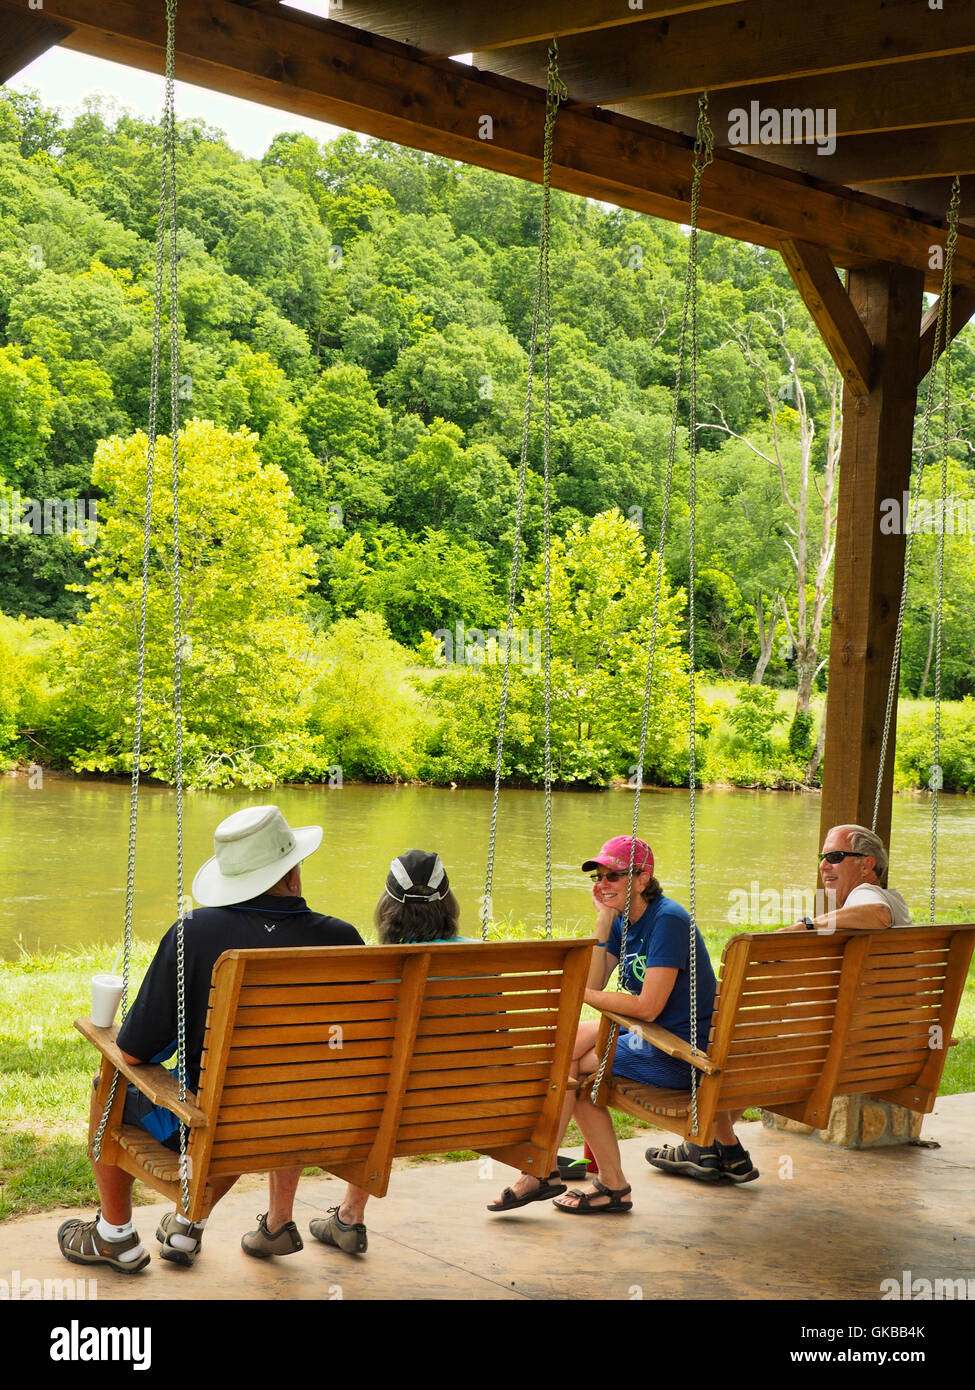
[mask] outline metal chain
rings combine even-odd
[[[899,668],[915,534],[910,518],[917,517],[934,404],[939,355],[945,356],[945,411],[947,415],[950,386],[947,371],[950,364],[950,305],[953,277],[953,264],[960,204],[960,181],[955,176],[946,221],[947,230],[945,259],[932,354],[932,364],[928,376],[920,443],[915,456],[909,512],[904,521],[907,531],[903,576],[888,688],[871,827],[876,832],[884,774],[886,769],[891,728],[899,680]],[[936,867],[937,797],[936,791],[932,803],[932,851],[931,916],[933,922]],[[937,737],[940,745],[940,705],[936,704]],[[933,754],[934,766],[938,767],[938,751]],[[947,454],[947,440],[945,436],[943,454]],[[938,612],[943,601],[939,592]],[[944,427],[947,433],[947,418]]]
[[[160,191],[156,242],[148,414],[147,465],[144,513],[141,587],[129,818],[123,948],[123,989],[121,1001],[121,1015],[123,1022],[127,1014],[133,914],[144,697],[144,678],[155,459],[158,427],[159,379],[166,217],[166,171],[168,154],[164,118]],[[93,1141],[93,1155],[96,1162],[100,1160],[102,1141],[120,1075],[116,1071]]]
[[[176,885],[177,899],[176,945],[177,951],[177,1067],[178,1099],[184,1104],[186,1097],[185,975],[183,863],[183,776],[182,665],[183,656],[179,508],[179,345],[176,159],[177,150],[175,104],[175,26],[178,0],[166,0],[166,47],[163,182],[167,197],[169,226],[170,374],[170,421],[173,522],[173,701],[174,723],[174,780],[176,800],[177,843]],[[188,1164],[186,1151],[187,1128],[181,1119],[179,1128],[180,1154],[179,1169],[183,1213],[189,1210]]]
[[[707,116],[708,100],[706,92],[701,94],[695,138],[691,198],[691,223],[664,490],[651,625],[646,668],[634,802],[630,857],[620,943],[620,972],[624,969],[628,932],[640,802],[658,632],[664,564],[664,552],[676,455],[687,340],[691,338],[691,358],[689,374],[690,433],[689,454],[691,471],[689,492],[691,577],[689,587],[690,713],[690,866],[691,888],[689,983],[691,993],[692,1049],[696,1051],[696,992],[697,988],[696,931],[695,839],[696,831],[694,799],[695,755],[693,584],[694,505],[696,494],[696,383],[697,349],[696,322],[697,238],[701,180],[705,168],[713,161],[713,134]],[[614,1051],[620,1026],[614,1022],[610,1027],[607,1044],[591,1085],[590,1095],[597,1094]],[[691,1069],[692,1110],[695,1133],[697,1128],[697,1094],[695,1068]]]
[[[953,182],[947,221],[948,225],[945,270],[948,292],[944,297],[943,315],[939,312],[944,321],[942,440],[940,479],[941,522],[938,532],[936,567],[936,628],[934,698],[935,707],[932,756],[931,853],[930,880],[930,919],[933,925],[936,919],[936,893],[939,803],[942,780],[940,760],[941,734],[943,602],[948,464],[950,431],[951,359],[952,336],[951,329],[951,283],[960,209],[960,178],[956,175]]]
[[[545,617],[543,643],[543,662],[545,674],[545,809],[546,865],[545,936],[552,936],[551,833],[551,615],[550,592],[550,355],[551,309],[549,259],[551,198],[551,175],[555,128],[560,105],[569,94],[558,72],[558,45],[554,39],[549,50],[543,142],[542,208],[538,258],[529,341],[526,395],[522,426],[514,541],[508,592],[507,629],[498,724],[492,806],[484,893],[481,905],[481,936],[486,942],[492,914],[492,897],[501,775],[510,681],[511,647],[520,563],[534,371],[538,345],[539,320],[543,321],[544,394],[543,439],[544,466]]]

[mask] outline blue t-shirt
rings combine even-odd
[[[625,959],[620,962],[620,977],[623,989],[633,994],[641,994],[647,968],[658,967],[677,968],[678,976],[661,1013],[652,1021],[687,1041],[691,1040],[690,1015],[690,915],[679,903],[661,895],[648,906],[642,916],[628,927]],[[697,1047],[707,1049],[716,988],[716,981],[705,942],[699,930],[695,927],[697,978]],[[609,953],[619,959],[623,919],[622,914],[613,921],[607,947]],[[672,1064],[675,1060],[653,1048],[657,1056]]]

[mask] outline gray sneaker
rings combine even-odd
[[[258,1227],[256,1231],[248,1232],[242,1237],[241,1246],[246,1253],[257,1258],[267,1258],[295,1253],[303,1249],[303,1243],[297,1228],[294,1222],[288,1222],[275,1232],[269,1230],[266,1223],[267,1213],[257,1215]]]
[[[339,1219],[339,1206],[330,1209],[328,1217],[312,1219],[308,1229],[314,1238],[325,1244],[335,1246],[351,1254],[364,1254],[367,1249],[367,1230],[365,1224],[359,1223],[348,1225]]]

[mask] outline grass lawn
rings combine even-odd
[[[96,1054],[72,1026],[73,1019],[90,1011],[90,975],[113,968],[116,946],[98,945],[84,951],[22,956],[18,961],[0,964],[0,1180],[0,1219],[63,1206],[97,1205],[97,1193],[84,1149],[91,1079],[97,1068]],[[954,1031],[960,1045],[949,1050],[940,1095],[975,1090],[975,972],[970,974]],[[153,943],[137,942],[134,947],[131,974],[136,990],[153,953]],[[725,945],[740,929],[729,928],[704,932],[715,965]],[[642,1128],[630,1116],[614,1114],[617,1134],[626,1139]],[[572,1126],[566,1144],[582,1143]],[[137,1187],[136,1200],[145,1200],[154,1195]],[[443,1156],[454,1160],[473,1157],[467,1152]]]

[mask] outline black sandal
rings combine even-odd
[[[630,1186],[615,1190],[609,1188],[597,1178],[593,1180],[593,1186],[597,1189],[597,1193],[573,1192],[577,1197],[577,1205],[571,1207],[554,1202],[557,1210],[570,1214],[614,1214],[632,1211],[633,1202],[621,1200],[632,1191]],[[599,1205],[593,1205],[595,1197],[601,1194],[610,1198],[609,1202]]]
[[[488,1204],[487,1209],[493,1212],[502,1212],[519,1208],[533,1202],[551,1199],[566,1192],[568,1186],[559,1180],[560,1176],[557,1168],[545,1179],[540,1181],[539,1187],[528,1195],[519,1198],[510,1187],[505,1189],[500,1202]]]

